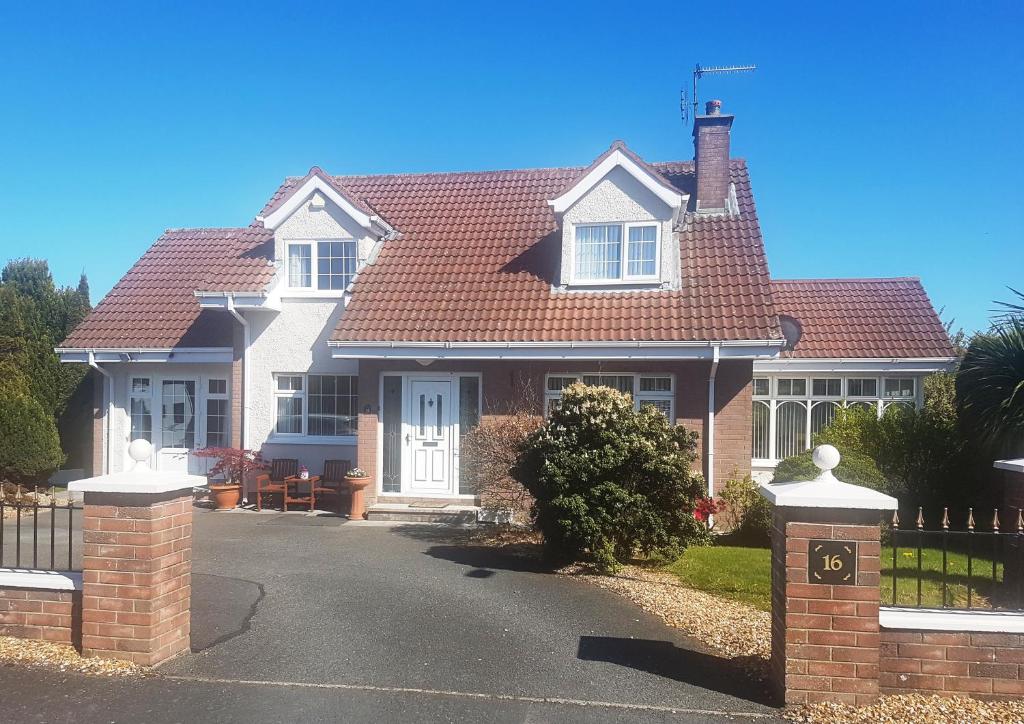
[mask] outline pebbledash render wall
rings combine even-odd
[[[245,312],[250,326],[249,443],[251,449],[262,449],[265,458],[296,458],[316,472],[321,472],[324,459],[355,459],[355,437],[336,440],[319,440],[304,436],[283,436],[275,434],[276,408],[274,375],[278,373],[352,375],[358,374],[358,361],[332,359],[327,342],[343,310],[342,299],[300,299],[284,298],[279,313],[261,312]]]
[[[482,419],[492,418],[524,407],[542,416],[545,378],[547,374],[594,372],[672,373],[676,381],[675,421],[700,434],[697,466],[706,473],[709,361],[650,362],[462,361],[436,361],[426,368],[409,361],[363,361],[359,365],[359,415],[358,465],[369,473],[375,484],[366,490],[368,504],[376,500],[379,488],[377,457],[380,378],[382,373],[426,372],[476,372],[482,375]],[[750,438],[749,429],[751,362],[744,360],[720,362],[716,377],[715,446],[714,464],[717,491],[729,477],[747,475],[750,471]]]

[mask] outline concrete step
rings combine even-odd
[[[412,505],[401,503],[377,503],[367,508],[367,519],[377,521],[389,521],[448,524],[453,525],[473,525],[477,524],[479,507],[469,505],[439,504],[435,506],[417,505]]]

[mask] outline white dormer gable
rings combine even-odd
[[[560,286],[567,289],[677,289],[680,283],[678,242],[674,230],[680,213],[685,209],[688,198],[621,143],[617,142],[600,157],[562,194],[548,203],[559,217],[562,236]]]
[[[364,203],[345,193],[344,189],[315,166],[302,180],[261,219],[266,228],[273,230],[275,242],[275,262],[279,270],[276,291],[283,296],[304,296],[327,297],[342,296],[360,269],[373,254],[374,247],[394,230]]]

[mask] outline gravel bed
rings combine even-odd
[[[754,678],[763,679],[767,671],[771,642],[770,614],[745,605],[686,587],[673,575],[636,566],[625,566],[615,575],[597,575],[580,566],[570,566],[559,572],[623,595],[645,610],[658,616],[668,625],[683,630],[715,652],[731,659],[745,668]]]
[[[947,697],[911,694],[881,697],[874,705],[855,707],[847,705],[823,703],[809,706],[785,713],[787,720],[809,724],[962,724],[1021,724],[1024,720],[1024,702],[1019,700],[999,702],[982,701],[959,696]]]
[[[106,676],[142,676],[147,674],[148,670],[136,664],[128,662],[96,658],[84,658],[70,645],[5,636],[0,636],[0,664],[21,666],[25,667],[54,669]]]

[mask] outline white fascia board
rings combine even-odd
[[[0,586],[27,589],[65,591],[81,590],[82,584],[82,574],[78,572],[61,572],[46,570],[0,568]]]
[[[62,363],[88,363],[90,352],[97,363],[143,362],[168,363],[232,363],[233,351],[229,346],[225,348],[185,348],[163,349],[122,348],[86,349],[55,348]]]
[[[265,228],[275,230],[301,206],[311,194],[318,191],[329,199],[358,224],[368,230],[372,230],[375,225],[380,229],[384,226],[379,218],[370,216],[354,206],[329,184],[317,176],[313,176],[290,196],[277,210],[262,219]]]
[[[480,342],[350,342],[328,341],[334,359],[384,359],[435,360],[448,359],[483,360],[494,359],[517,360],[545,359],[558,360],[644,360],[713,359],[717,347],[720,359],[748,359],[769,358],[778,354],[784,342],[772,340],[752,340],[720,342],[676,342],[672,341],[632,342]]]
[[[1024,633],[1024,613],[1018,612],[923,609],[892,607],[882,607],[879,611],[879,624],[884,629],[1010,633]]]
[[[594,187],[612,170],[617,167],[622,167],[663,202],[677,212],[688,201],[688,196],[668,189],[648,172],[623,153],[618,148],[562,195],[547,202],[556,214],[562,214]]]
[[[779,357],[771,360],[754,362],[754,374],[773,373],[886,373],[923,374],[952,370],[955,366],[956,358],[899,358],[877,359],[869,358],[795,359]]]

